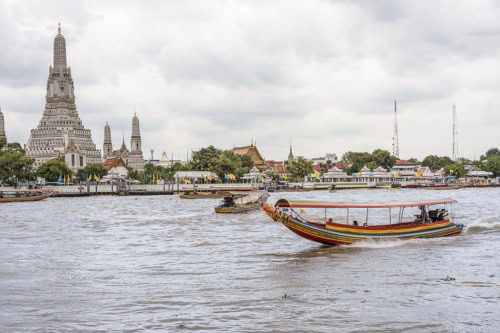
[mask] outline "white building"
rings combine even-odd
[[[326,153],[324,157],[312,158],[311,160],[313,161],[313,165],[319,165],[320,163],[325,164],[327,164],[328,161],[331,161],[331,163],[336,163],[339,161],[337,155],[334,153]]]

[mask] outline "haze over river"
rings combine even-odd
[[[407,201],[452,197],[460,202],[452,207],[455,222],[468,226],[462,236],[438,239],[357,244],[349,247],[325,247],[297,236],[280,224],[273,222],[261,211],[240,215],[217,215],[212,212],[219,200],[182,200],[177,196],[152,196],[65,198],[51,198],[41,202],[0,204],[0,332],[49,331],[154,331],[303,332],[407,332],[500,332],[500,188],[444,191],[403,190],[352,191],[293,193],[272,193],[268,202],[273,203],[280,198],[343,201]]]

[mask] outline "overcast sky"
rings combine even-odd
[[[266,159],[284,160],[288,154],[291,135],[294,154],[312,158],[329,152],[341,155],[347,151],[371,151],[377,148],[392,150],[394,100],[398,101],[400,156],[422,158],[429,154],[452,155],[452,107],[455,102],[457,108],[459,154],[471,159],[500,144],[500,1],[345,1],[305,0],[199,1],[23,1],[1,0],[0,5],[0,102],[5,117],[8,140],[26,144],[31,129],[36,127],[44,109],[46,83],[58,21],[66,39],[68,63],[72,69],[78,111],[85,127],[91,129],[94,142],[102,149],[104,122],[110,123],[114,148],[120,148],[123,132],[130,146],[131,119],[135,110],[140,120],[144,156],[148,158],[153,148],[157,159],[163,150],[185,160],[186,151],[210,145],[226,149],[249,144],[254,139]]]

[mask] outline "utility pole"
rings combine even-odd
[[[394,101],[394,124],[393,143],[393,154],[398,160],[399,158],[399,147],[398,132],[397,113],[397,103],[398,102]]]
[[[457,131],[457,126],[456,121],[457,123],[456,108],[454,104],[453,107],[453,127],[452,132],[453,130],[452,137],[453,142],[452,145],[452,160],[455,161],[456,161],[458,153]]]

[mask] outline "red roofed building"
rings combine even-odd
[[[264,162],[271,168],[273,173],[278,174],[287,174],[287,170],[286,165],[283,161],[279,161],[270,160]]]

